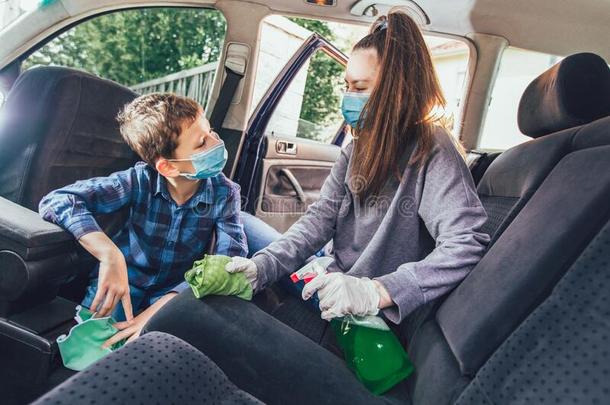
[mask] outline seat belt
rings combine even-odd
[[[239,84],[244,75],[236,72],[225,65],[226,76],[221,88],[219,96],[215,104],[210,117],[210,124],[217,132],[221,128]]]
[[[227,47],[224,67],[226,76],[223,83],[210,117],[210,125],[218,131],[221,129],[229,109],[230,105],[238,90],[240,81],[244,77],[249,56],[250,49],[248,45],[239,43],[231,42]],[[237,102],[241,96],[239,93]]]

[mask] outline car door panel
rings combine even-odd
[[[315,52],[322,51],[344,67],[348,59],[341,52],[317,34],[313,34],[293,56],[270,87],[251,117],[247,131],[235,179],[242,186],[242,195],[247,196],[244,209],[254,214],[279,231],[284,232],[306,212],[307,207],[319,199],[320,190],[340,152],[340,145],[343,126],[339,128],[333,142],[327,143],[298,136],[279,135],[271,129],[267,129],[270,119],[287,88],[300,69]]]
[[[278,152],[277,144],[286,140],[281,138],[268,137],[269,146],[267,154],[263,160],[262,170],[263,176],[260,184],[259,197],[256,206],[256,216],[260,218],[281,232],[286,230],[306,211],[307,207],[319,199],[320,190],[340,152],[340,147],[332,144],[322,144],[315,142],[301,142],[292,140],[288,142],[295,142],[296,155],[288,156]]]

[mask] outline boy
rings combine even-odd
[[[247,246],[240,215],[240,188],[221,173],[228,156],[222,140],[212,130],[199,105],[194,101],[177,95],[156,93],[142,96],[129,103],[118,116],[122,136],[129,146],[144,160],[133,167],[109,176],[80,181],[49,193],[40,203],[39,212],[44,219],[56,223],[72,233],[82,246],[99,260],[99,265],[92,271],[87,292],[82,304],[97,312],[96,317],[112,315],[116,320],[125,321],[115,324],[121,331],[108,341],[108,345],[127,337],[135,338],[149,318],[171,298],[188,287],[183,277],[184,273],[203,254],[214,227],[217,233],[217,253],[232,256],[247,256]],[[130,214],[121,231],[111,239],[101,229],[92,215],[117,211],[125,206],[129,206]],[[145,310],[134,318],[140,310]]]

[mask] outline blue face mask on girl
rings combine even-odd
[[[181,176],[191,180],[198,180],[211,178],[221,173],[227,161],[228,153],[222,140],[221,142],[210,149],[194,154],[188,159],[171,159],[167,161],[186,161],[190,160],[195,170],[195,173],[180,173]]]
[[[364,93],[350,92],[346,91],[343,96],[341,108],[343,116],[346,122],[353,128],[357,128],[358,123],[362,110],[369,98],[370,94],[368,93]]]

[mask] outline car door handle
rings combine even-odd
[[[300,201],[304,203],[306,198],[303,190],[300,184],[297,179],[292,172],[292,171],[286,168],[282,168],[279,172],[279,174],[285,176],[288,180],[294,189],[297,195],[297,199]]]
[[[297,147],[295,142],[286,141],[282,140],[278,140],[277,142],[276,140],[276,152],[279,154],[285,154],[296,155],[297,151]]]

